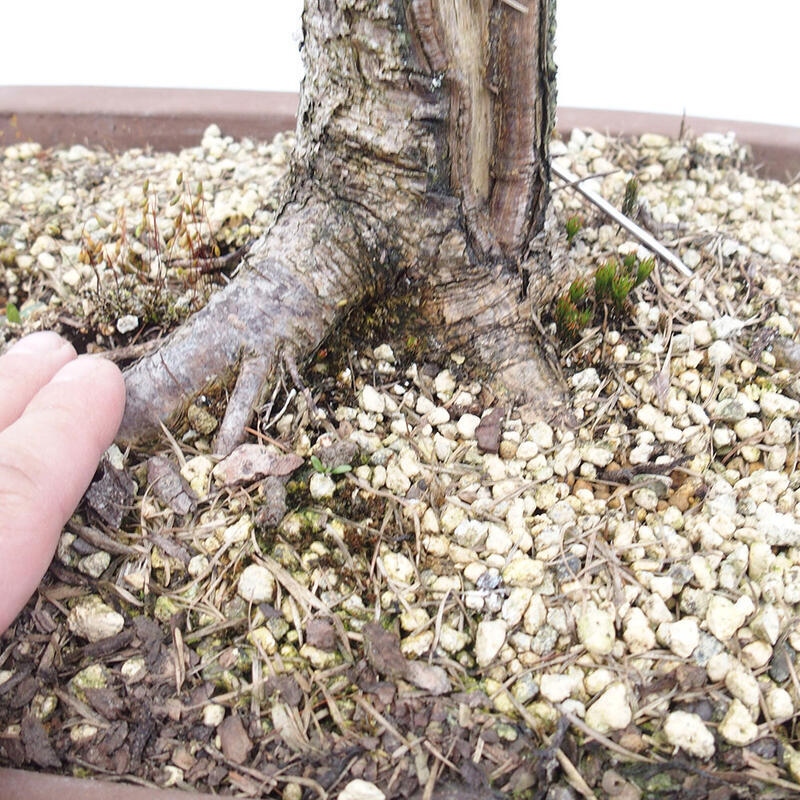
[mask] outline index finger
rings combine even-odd
[[[61,530],[91,480],[101,455],[111,442],[120,423],[124,406],[124,385],[121,374],[114,364],[96,356],[81,356],[65,365],[28,403],[23,414],[0,435],[0,586],[4,587],[0,609],[0,631],[10,623],[38,585],[52,557]]]
[[[76,352],[70,343],[53,332],[45,331],[28,335],[13,344],[0,358],[0,432],[20,416],[31,399],[56,373],[65,364],[76,357]]]

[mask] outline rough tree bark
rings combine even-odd
[[[252,411],[285,358],[300,363],[318,347],[333,326],[368,295],[393,290],[400,275],[420,290],[426,314],[439,323],[441,341],[489,369],[497,386],[537,406],[544,417],[553,414],[561,390],[541,354],[530,317],[530,302],[549,281],[547,264],[532,257],[532,241],[543,225],[549,175],[548,147],[555,107],[552,43],[555,0],[306,0],[303,18],[306,75],[301,95],[297,146],[281,209],[271,230],[251,247],[235,279],[167,340],[157,353],[126,370],[128,397],[121,438],[138,439],[177,413],[210,382],[238,376],[215,447],[225,453],[239,442]]]

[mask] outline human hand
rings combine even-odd
[[[85,355],[76,357],[74,347],[53,332],[39,332],[20,339],[0,359],[0,588],[0,632],[6,629],[36,589],[51,560],[62,529],[91,480],[101,456],[112,441],[121,421],[125,399],[124,383],[119,369],[107,359]]]

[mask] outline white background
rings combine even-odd
[[[800,30],[800,3],[793,0],[559,0],[557,47],[559,101],[561,105],[634,110],[800,125],[800,57],[797,38]],[[106,0],[71,0],[46,4],[37,11],[34,3],[9,0],[3,3],[3,43],[0,49],[0,85],[86,85],[240,89],[296,91],[302,73],[298,53],[301,0],[231,0],[211,5],[188,0],[138,0],[134,3],[111,4]]]

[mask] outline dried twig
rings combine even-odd
[[[552,161],[551,168],[554,173],[615,221],[656,254],[672,266],[682,275],[686,277],[692,277],[693,273],[679,258],[656,240],[652,235],[623,214],[604,198],[589,188],[583,185],[578,177],[556,163]]]

